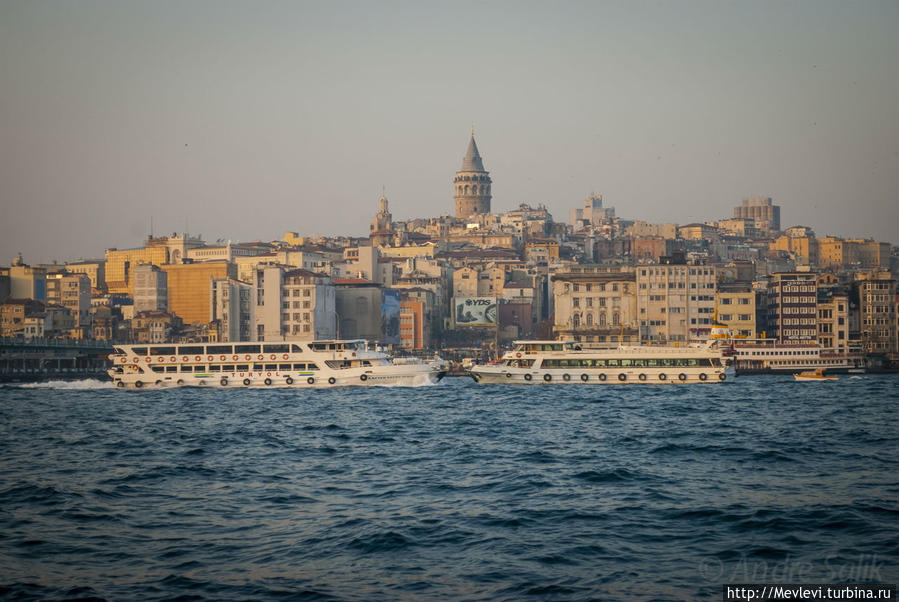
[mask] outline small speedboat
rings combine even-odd
[[[805,371],[794,375],[795,380],[800,381],[823,381],[838,380],[838,376],[826,376],[824,373],[824,369],[817,369],[812,371]]]

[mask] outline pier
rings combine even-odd
[[[0,382],[23,382],[57,379],[105,378],[109,363],[107,356],[112,352],[112,344],[102,341],[90,341],[42,339],[0,338]]]

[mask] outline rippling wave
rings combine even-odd
[[[741,377],[725,384],[690,387],[626,386],[479,386],[466,379],[450,379],[438,386],[297,391],[284,389],[119,391],[102,381],[53,382],[0,388],[0,600],[517,600],[523,598],[560,600],[719,599],[722,582],[896,582],[899,578],[899,378],[868,375],[818,386],[775,377]]]

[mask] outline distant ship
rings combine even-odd
[[[476,382],[486,384],[556,384],[573,383],[596,384],[683,384],[723,382],[733,372],[728,358],[729,348],[714,340],[701,344],[691,344],[680,346],[633,346],[601,347],[573,341],[515,341],[513,350],[504,354],[498,363],[472,366],[470,373]]]
[[[814,343],[778,343],[773,339],[733,339],[735,367],[737,374],[755,374],[774,373],[793,374],[799,371],[812,371],[821,369],[829,373],[860,373],[865,371],[864,357],[860,352],[843,349],[826,348]]]
[[[305,342],[253,342],[168,345],[116,345],[109,358],[114,364],[108,372],[117,387],[139,389],[189,386],[226,388],[269,387],[316,388],[346,386],[394,385],[407,386],[437,383],[446,373],[447,365],[439,359],[431,361],[393,359],[385,353],[370,349],[366,340],[324,340]]]

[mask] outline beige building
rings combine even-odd
[[[849,298],[847,294],[843,293],[822,294],[819,290],[819,296],[817,305],[818,319],[818,338],[821,345],[827,348],[848,349],[849,343],[849,318],[848,314]]]
[[[896,282],[888,271],[874,271],[857,274],[853,285],[858,302],[859,312],[860,334],[863,350],[868,353],[897,353]]]
[[[97,260],[95,261],[82,261],[74,263],[67,263],[64,268],[71,273],[79,273],[87,275],[89,277],[92,289],[99,290],[105,290],[106,286],[105,265],[105,260]]]
[[[213,280],[211,284],[211,299],[210,304],[212,311],[210,322],[215,327],[217,340],[224,342],[243,341],[249,341],[253,339],[255,332],[254,316],[255,302],[255,290],[251,284],[228,278]]]
[[[211,294],[212,280],[226,278],[235,278],[236,269],[233,263],[223,261],[213,262],[162,265],[162,270],[166,273],[168,296],[168,312],[176,315],[186,324],[208,324],[212,315]]]
[[[756,294],[751,285],[736,284],[728,285],[719,284],[717,295],[718,313],[718,320],[722,323],[726,324],[734,337],[754,339],[758,334],[756,323]]]
[[[472,128],[472,134],[467,151],[460,170],[456,172],[454,183],[455,217],[460,218],[466,218],[478,214],[490,214],[491,189],[492,181],[488,173],[484,168],[483,162],[474,139],[474,133]]]
[[[770,197],[754,197],[743,199],[740,206],[734,208],[734,218],[753,219],[757,228],[767,233],[772,233],[780,230],[780,205],[774,205]]]
[[[718,271],[714,266],[678,264],[658,264],[660,265],[639,266],[636,271],[637,302],[641,340],[665,342],[671,341],[684,342],[707,339],[711,331],[717,292]]]
[[[280,266],[259,266],[254,275],[255,302],[254,315],[256,340],[268,341],[330,339],[337,338],[336,292],[330,277],[301,269],[291,269]]]
[[[150,264],[137,265],[133,270],[133,308],[135,312],[168,312],[168,305],[167,274],[157,266]]]
[[[572,265],[566,271],[557,273],[553,277],[553,293],[555,310],[553,331],[557,337],[588,342],[627,342],[636,342],[639,338],[636,293],[636,278],[634,273],[602,266]]]
[[[770,246],[770,250],[785,251],[792,255],[797,266],[811,266],[818,265],[818,248],[817,241],[813,232],[801,226],[789,228],[787,233],[775,240]]]
[[[59,273],[48,274],[46,278],[47,296],[48,303],[66,307],[69,311],[76,327],[85,327],[90,325],[91,289],[91,283],[89,277],[84,274],[71,274]]]

